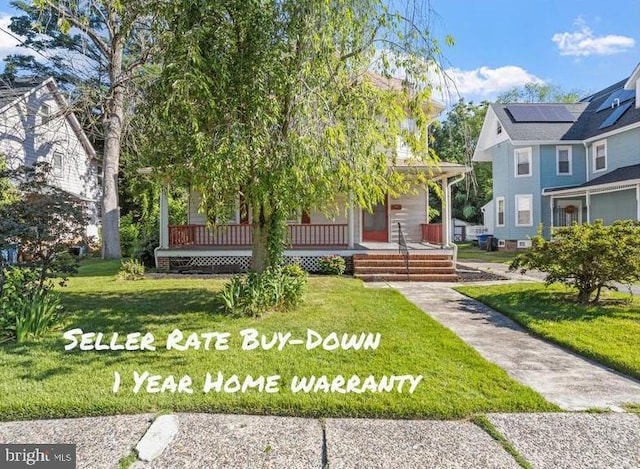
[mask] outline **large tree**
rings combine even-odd
[[[37,0],[31,4],[20,1],[13,2],[14,6],[23,11],[24,15],[12,18],[11,30],[25,38],[23,45],[37,52],[38,56],[13,55],[7,59],[5,76],[28,70],[41,74],[50,74],[75,91],[72,110],[79,110],[86,127],[100,134],[93,139],[98,139],[103,147],[102,246],[103,258],[120,258],[118,179],[122,141],[127,119],[126,108],[132,108],[126,101],[137,73],[147,60],[154,47],[151,32],[159,2],[152,0],[135,0],[124,3],[118,0]],[[99,127],[91,124],[92,116],[99,122]]]
[[[400,136],[409,142],[418,161],[434,161],[426,151],[426,129],[430,89],[426,79],[440,50],[426,27],[429,13],[419,1],[402,12],[390,11],[380,0],[288,0],[256,2],[181,0],[172,4],[167,17],[168,30],[163,37],[162,73],[150,92],[152,110],[160,114],[148,131],[153,165],[167,178],[187,185],[203,194],[203,207],[211,224],[225,221],[230,208],[237,203],[239,192],[253,214],[253,268],[258,271],[282,261],[287,219],[294,210],[321,209],[330,213],[343,208],[347,193],[361,207],[370,208],[386,196],[409,189],[409,177],[388,169]],[[401,123],[408,115],[416,124],[416,133],[403,132]],[[389,79],[392,73],[402,74],[406,80],[381,80],[369,73],[373,70]]]
[[[492,184],[491,165],[487,163],[474,163],[472,159],[480,132],[485,118],[488,103],[484,102],[477,105],[472,102],[466,102],[462,98],[449,112],[444,120],[433,129],[433,148],[442,160],[468,165],[474,169],[462,182],[453,187],[452,208],[452,215],[473,222],[482,222],[480,208],[492,198]]]
[[[501,103],[551,103],[555,102],[560,103],[573,103],[578,102],[583,94],[580,90],[565,91],[560,86],[545,83],[529,82],[519,87],[515,87],[502,93],[496,98],[496,102]]]

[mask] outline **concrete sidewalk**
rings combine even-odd
[[[157,434],[164,430],[151,427],[152,415],[140,415],[0,423],[0,443],[77,443],[77,467],[91,469],[118,468],[122,459],[129,457],[130,467],[139,469],[154,468],[332,468],[520,468],[515,459],[483,429],[469,421],[387,420],[357,419],[319,419],[205,414],[177,414],[163,417],[177,423],[177,434],[153,461],[145,462],[129,456],[143,434]],[[488,419],[502,436],[535,468],[640,468],[640,418],[632,414],[541,413],[537,414],[488,414]]]
[[[627,403],[640,403],[640,382],[624,376],[603,366],[543,340],[531,336],[518,324],[479,302],[463,295],[444,284],[410,282],[397,282],[384,284],[400,291],[404,296],[436,320],[450,329],[485,358],[501,367],[514,379],[538,392],[548,400],[566,410],[609,409],[619,411]]]

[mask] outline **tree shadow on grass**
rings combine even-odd
[[[498,310],[517,316],[519,320],[528,322],[530,320],[555,322],[566,321],[590,321],[603,317],[622,319],[640,320],[640,305],[618,298],[603,299],[597,304],[580,304],[575,301],[575,293],[570,291],[565,292],[538,290],[533,292],[517,291],[478,296],[479,300]]]
[[[204,313],[208,315],[207,320],[214,324],[222,320],[222,305],[213,292],[206,289],[166,289],[131,293],[113,292],[93,293],[61,292],[61,298],[64,306],[75,327],[79,327],[85,330],[108,331],[142,331],[151,326],[155,327],[181,323],[181,315]]]

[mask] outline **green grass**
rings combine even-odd
[[[470,243],[458,244],[458,260],[463,261],[474,261],[487,262],[506,263],[510,263],[518,253],[509,251],[496,251],[488,252],[477,247]]]
[[[473,418],[473,422],[487,433],[510,454],[523,469],[533,469],[533,467],[501,433],[494,426],[485,415],[478,415]]]
[[[534,333],[636,378],[640,378],[640,300],[634,297],[631,302],[629,295],[619,294],[606,294],[601,305],[580,305],[573,302],[576,293],[558,285],[547,288],[541,283],[527,284],[473,287],[459,287],[458,291],[480,301],[512,318]]]
[[[216,313],[214,294],[224,284],[222,279],[147,279],[139,281],[119,281],[114,278],[120,263],[92,262],[84,266],[78,276],[71,279],[67,288],[61,290],[67,313],[62,327],[39,341],[20,346],[6,344],[0,348],[0,419],[48,418],[126,413],[182,411],[264,414],[323,417],[456,418],[484,412],[546,411],[558,409],[532,390],[511,380],[503,370],[485,360],[447,329],[439,325],[392,289],[365,289],[360,281],[348,278],[311,277],[307,302],[295,311],[271,314],[259,319],[225,317]],[[378,350],[344,351],[307,350],[301,346],[289,346],[283,350],[241,351],[239,330],[254,327],[265,334],[291,331],[295,337],[304,337],[308,328],[325,335],[334,331],[340,333],[380,332],[382,337]],[[293,394],[288,387],[294,375],[327,375],[340,375],[424,375],[415,393],[375,393],[353,394],[323,393]],[[157,351],[65,351],[62,333],[73,328],[107,333],[152,332],[156,339]],[[203,393],[201,388],[206,372],[216,374],[220,370],[226,375],[282,375],[280,392],[272,394],[249,391],[245,393]],[[205,350],[167,351],[164,347],[166,335],[177,327],[185,333],[215,331],[232,333],[228,351]],[[134,371],[161,375],[192,376],[194,394],[131,392]],[[122,384],[118,393],[111,393],[114,372],[120,372]]]

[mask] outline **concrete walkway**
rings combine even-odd
[[[605,409],[620,410],[623,405],[629,403],[640,403],[640,382],[625,377],[609,369],[528,334],[516,323],[484,305],[457,292],[445,284],[396,282],[387,285],[398,290],[408,299],[436,320],[453,331],[463,340],[474,348],[485,358],[501,367],[513,378],[537,391],[548,400],[567,410]]]
[[[140,415],[0,423],[0,443],[69,443],[77,445],[77,469],[98,469],[119,468],[121,459],[128,462],[123,466],[137,469],[238,468],[392,468],[396,469],[433,468],[515,468],[520,467],[516,460],[483,429],[469,421],[374,420],[370,419],[316,419],[204,414],[178,414],[165,416],[175,421],[177,428],[174,438],[159,450],[159,456],[148,462],[140,461],[132,451],[141,438],[161,434],[165,430],[155,425],[163,419]],[[632,414],[544,414],[489,414],[487,418],[506,440],[535,468],[640,468],[640,418]]]

